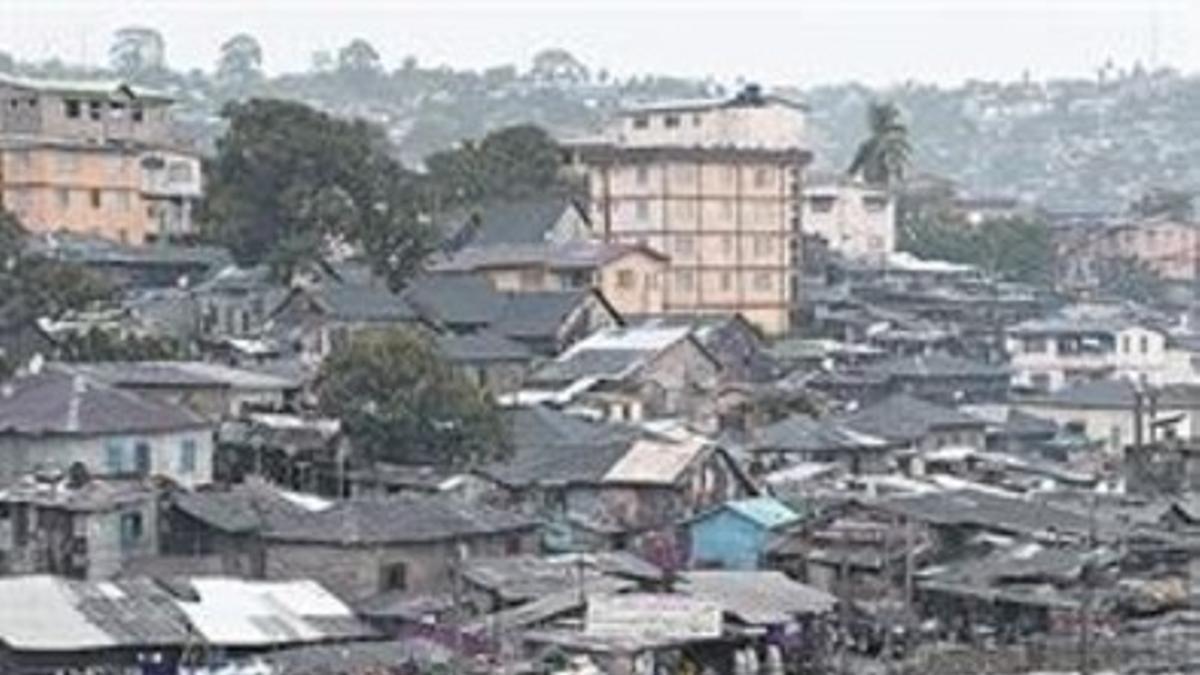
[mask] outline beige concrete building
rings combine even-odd
[[[1063,287],[1083,289],[1094,287],[1104,278],[1123,273],[1121,263],[1130,261],[1140,263],[1163,279],[1171,281],[1194,281],[1200,274],[1200,224],[1159,217],[1110,224],[1084,225],[1055,228],[1054,243],[1060,264],[1058,270],[1059,282]]]
[[[591,240],[576,240],[552,244],[502,244],[464,248],[445,260],[436,261],[429,270],[437,274],[484,274],[498,291],[525,292],[562,291],[589,287],[598,289],[609,303],[622,315],[661,314],[664,310],[664,278],[669,262],[667,256],[647,246],[610,243]]]
[[[192,231],[192,208],[202,193],[199,156],[176,147],[171,138],[168,113],[169,97],[120,83],[47,81],[0,77],[0,205],[17,215],[26,228],[33,232],[67,231],[94,234],[119,241],[137,244],[152,240],[184,237]]]
[[[814,177],[805,184],[801,221],[803,233],[822,238],[831,250],[853,259],[883,262],[896,248],[895,203],[886,190],[864,184],[860,181],[841,176]]]
[[[597,235],[609,241],[644,244],[670,259],[665,284],[664,313],[740,313],[770,335],[784,334],[790,331],[797,271],[802,173],[812,154],[804,148],[805,114],[802,105],[765,95],[752,87],[731,100],[669,103],[631,109],[617,116],[601,139],[571,143],[575,165],[586,175],[590,197],[590,220]]]

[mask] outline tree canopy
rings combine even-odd
[[[460,466],[503,456],[509,450],[508,429],[488,393],[467,379],[463,373],[443,360],[432,345],[418,332],[406,329],[361,332],[325,360],[318,376],[317,394],[321,411],[342,420],[345,430],[358,451],[374,461],[401,463],[429,463]]]
[[[160,71],[165,68],[165,41],[160,33],[152,28],[141,26],[127,26],[116,31],[109,52],[109,56],[112,68],[123,76],[135,78]]]
[[[217,155],[208,168],[208,188],[203,210],[206,233],[211,239],[228,246],[241,264],[268,263],[282,277],[287,277],[298,265],[322,259],[333,245],[349,245],[362,250],[377,271],[399,286],[434,245],[430,228],[420,223],[416,177],[394,160],[382,132],[360,120],[348,121],[327,115],[298,103],[258,99],[226,106],[229,129],[217,143]]]
[[[239,33],[222,43],[215,73],[217,81],[224,86],[242,89],[254,84],[262,79],[263,50],[257,39],[247,33]]]
[[[478,142],[465,141],[455,149],[434,153],[426,159],[429,186],[443,205],[469,204],[496,198],[516,198],[570,189],[561,172],[562,150],[544,129],[532,125],[518,125],[491,132]]]
[[[867,136],[860,144],[848,169],[849,175],[860,176],[868,183],[888,186],[904,178],[911,160],[911,148],[908,138],[908,129],[902,120],[901,112],[894,103],[886,102],[871,103],[867,111]]]
[[[1009,218],[991,220],[972,226],[964,222],[933,219],[914,221],[900,227],[898,248],[923,258],[943,260],[973,265],[992,275],[1011,280],[1042,285],[1052,284],[1055,267],[1054,249],[1049,226],[1035,219]]]
[[[26,234],[17,217],[0,207],[0,297],[5,298],[7,312],[30,319],[44,317],[56,318],[69,311],[80,310],[96,303],[112,299],[116,289],[103,277],[80,264],[30,255],[24,249],[23,240]]]

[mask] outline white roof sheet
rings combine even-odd
[[[47,575],[0,578],[0,641],[16,650],[29,651],[59,651],[112,647],[119,644],[99,627],[88,621],[77,607],[78,600],[65,580]]]
[[[319,640],[326,636],[319,628],[307,621],[306,617],[333,617],[350,618],[354,615],[343,603],[314,581],[273,582],[251,581],[228,578],[195,579],[192,583],[200,598],[199,602],[180,602],[179,606],[199,632],[211,643],[229,646],[260,646],[286,642]]]
[[[616,483],[660,484],[673,484],[686,468],[694,461],[706,444],[705,439],[693,437],[680,442],[665,442],[648,439],[640,439],[634,442],[630,449],[604,476],[603,482]]]

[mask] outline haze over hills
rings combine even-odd
[[[865,108],[874,99],[895,101],[906,115],[915,152],[913,169],[957,179],[970,194],[1018,196],[1057,209],[1120,209],[1151,186],[1193,190],[1200,186],[1200,120],[1194,113],[1200,100],[1200,78],[1168,69],[1119,68],[1109,64],[1089,79],[998,82],[975,81],[952,87],[911,83],[879,90],[853,83],[806,88],[784,88],[778,92],[805,101],[811,108],[811,137],[818,169],[843,169],[863,132]],[[423,67],[412,58],[389,72],[369,43],[351,44],[336,53],[318,53],[309,71],[272,77],[262,75],[249,44],[225,53],[223,64],[213,72],[176,72],[152,57],[123,73],[135,81],[167,90],[179,97],[184,132],[208,145],[222,128],[218,110],[229,100],[254,96],[294,98],[339,114],[365,118],[385,128],[407,163],[415,165],[428,153],[506,125],[532,122],[563,136],[591,132],[617,107],[639,101],[728,95],[742,83],[681,78],[664,75],[616,78],[560,50],[542,51],[529,65],[501,65],[481,71]],[[0,55],[0,71],[39,77],[114,77],[118,72],[73,67],[57,60],[37,63]]]

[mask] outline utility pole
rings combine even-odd
[[[1081,573],[1084,589],[1080,613],[1080,662],[1079,671],[1080,675],[1091,675],[1092,653],[1092,618],[1094,566],[1095,562],[1093,553],[1095,549],[1097,536],[1096,529],[1097,494],[1092,493],[1089,504],[1089,526],[1084,564],[1081,568]]]

